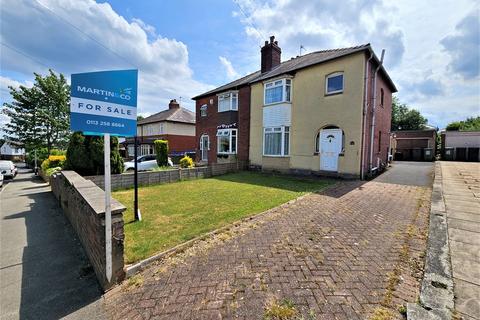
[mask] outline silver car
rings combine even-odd
[[[1,173],[4,177],[13,178],[17,175],[17,169],[15,165],[12,161],[6,160],[1,160],[0,163],[0,175]]]

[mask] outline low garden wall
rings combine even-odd
[[[160,171],[156,171],[138,172],[138,184],[143,186],[155,184],[168,183],[191,179],[206,178],[225,174],[238,171],[245,170],[247,166],[246,162],[238,161],[239,162],[217,164],[213,164],[209,166],[199,167],[184,169],[175,169]],[[111,175],[111,186],[112,190],[131,188],[134,186],[134,173],[125,173],[123,174],[115,174]],[[83,178],[91,181],[101,188],[104,188],[104,175],[98,176],[87,176]]]
[[[52,191],[62,207],[64,213],[68,218],[80,240],[94,270],[98,280],[103,289],[107,290],[117,283],[121,282],[125,278],[124,263],[124,231],[123,212],[127,209],[122,204],[112,198],[111,202],[112,222],[112,278],[110,282],[107,281],[106,276],[105,239],[105,207],[104,203],[105,195],[101,189],[91,181],[85,179],[73,171],[62,171],[54,174],[50,177],[50,183]]]

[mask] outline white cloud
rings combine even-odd
[[[180,41],[159,36],[155,33],[155,29],[137,18],[129,22],[115,12],[108,3],[97,3],[92,0],[39,0],[47,7],[51,9],[54,13],[35,1],[21,0],[4,0],[2,4],[2,17],[1,21],[2,41],[57,71],[68,75],[72,73],[114,69],[139,69],[138,108],[139,113],[154,113],[166,108],[170,99],[182,96],[186,106],[192,108],[193,104],[189,98],[210,88],[211,86],[195,81],[188,62],[188,50],[186,45]],[[45,73],[46,68],[34,61],[30,60],[7,48],[2,48],[1,62],[2,69],[32,77],[32,71]],[[66,21],[75,25],[83,34],[70,25]],[[91,39],[99,40],[100,44]],[[110,51],[103,47],[109,47]]]
[[[239,77],[239,73],[235,70],[231,62],[226,58],[222,56],[219,56],[219,59],[226,72],[228,79],[232,80],[238,77]]]
[[[275,35],[282,50],[283,61],[297,55],[301,44],[310,52],[318,50],[370,43],[379,55],[382,48],[386,49],[385,64],[388,71],[399,90],[398,96],[403,101],[425,113],[434,124],[441,127],[460,116],[471,116],[480,114],[479,100],[478,62],[479,49],[478,42],[478,7],[473,0],[441,1],[430,0],[426,1],[408,0],[393,2],[381,0],[352,0],[346,1],[324,0],[297,1],[293,0],[237,0],[246,14],[234,14],[244,25],[244,31],[249,38],[262,45],[265,37]],[[464,78],[452,76],[452,70],[462,74]],[[475,14],[477,19],[470,18]]]
[[[155,27],[151,26],[152,25],[147,24],[142,20],[138,18],[134,18],[133,17],[132,22],[137,24],[138,25],[149,35],[153,37],[156,37],[156,31]]]

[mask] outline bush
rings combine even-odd
[[[155,148],[157,165],[160,167],[169,165],[168,164],[168,141],[166,140],[155,140],[154,143]]]
[[[39,148],[36,150],[37,162],[37,166],[41,166],[41,165],[45,159],[47,159],[49,155],[48,150],[47,148]],[[26,160],[25,158],[26,163],[30,168],[34,168],[35,162],[35,150],[33,149],[29,151],[27,155],[26,156]]]
[[[65,163],[65,168],[67,169],[76,171],[79,175],[99,175],[104,174],[104,144],[103,137],[97,136],[85,136],[80,132],[75,132],[71,137],[67,151],[67,159]],[[111,137],[111,154],[110,158],[111,164],[111,173],[115,174],[123,172],[123,158],[120,156],[117,137]]]
[[[181,168],[193,168],[194,166],[194,164],[193,159],[186,155],[181,159],[180,160],[179,164]]]

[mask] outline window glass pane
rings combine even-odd
[[[284,135],[284,155],[288,155],[289,153],[289,131],[287,130],[285,130]],[[289,127],[284,128],[286,129]]]
[[[334,76],[327,78],[327,93],[338,91],[342,91],[343,89],[343,75],[336,75],[338,76]]]
[[[230,102],[229,95],[222,95],[224,96],[219,96],[218,109],[219,112],[228,111],[230,108]]]
[[[276,81],[275,83],[275,87],[276,86],[282,85],[282,81],[280,80],[281,81]]]
[[[230,140],[229,136],[221,136],[219,137],[218,138],[218,152],[221,153],[228,153],[230,148],[229,148],[230,143],[229,140]]]
[[[232,131],[231,142],[231,151],[232,153],[236,153],[237,140],[236,133],[234,136],[235,131]]]
[[[265,135],[264,140],[265,138],[264,153],[266,155],[281,155],[281,144],[282,136],[281,132],[266,132]]]
[[[290,96],[291,86],[287,84],[285,88],[285,95],[286,99],[285,100],[289,102],[291,101]]]
[[[278,87],[269,88],[265,90],[265,103],[268,104],[272,103],[281,102],[283,99],[282,92],[283,88],[282,86],[278,86]]]
[[[237,94],[233,94],[232,97],[232,110],[237,110],[238,108],[238,99]]]

